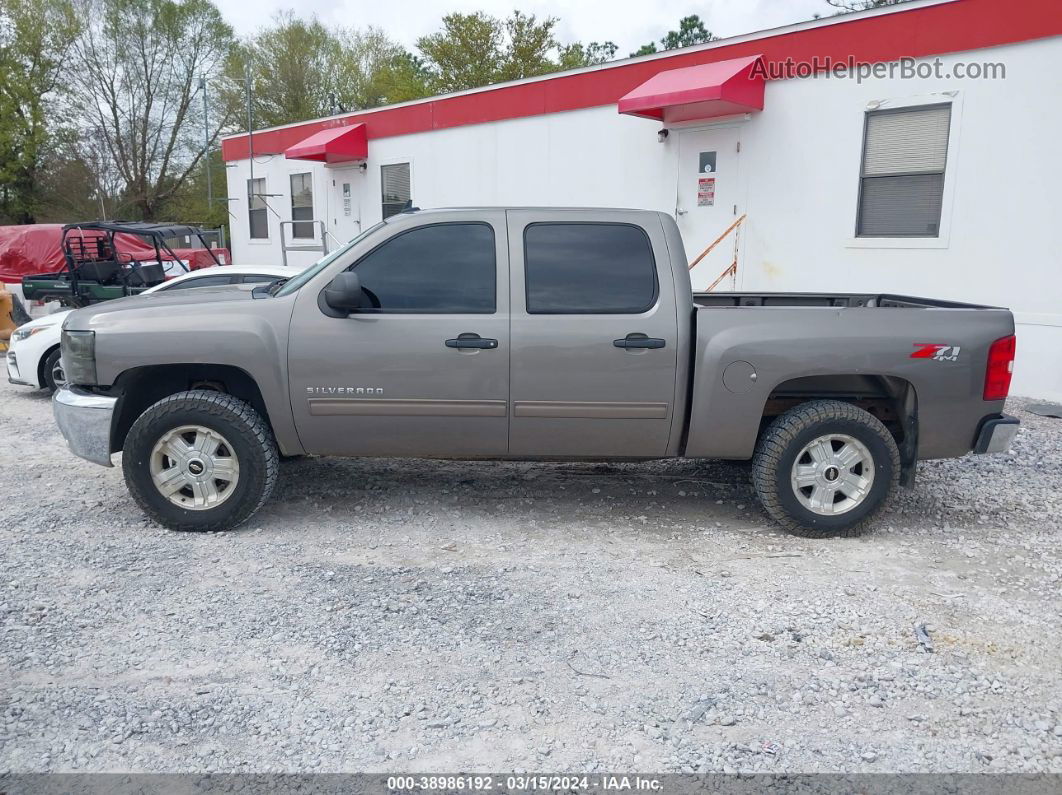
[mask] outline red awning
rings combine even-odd
[[[284,154],[287,159],[300,159],[331,163],[349,162],[367,159],[367,135],[364,123],[346,126],[327,128],[311,135],[285,150]]]
[[[618,103],[618,112],[670,123],[697,120],[763,110],[765,77],[762,73],[753,74],[755,64],[762,59],[760,54],[748,57],[728,60],[660,72],[620,99]]]

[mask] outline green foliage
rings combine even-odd
[[[276,14],[271,25],[231,51],[225,70],[230,88],[225,100],[234,117],[245,121],[245,75],[251,74],[254,126],[273,126],[370,107],[394,101],[390,93],[402,82],[394,74],[402,74],[404,50],[379,31],[371,27],[363,31],[329,29],[315,18],[303,20],[288,11]]]
[[[499,20],[482,12],[470,14],[453,13],[443,17],[443,30],[419,39],[416,44],[424,58],[426,67],[430,73],[433,88],[440,93],[476,87],[499,81],[503,59],[503,28]]]
[[[698,15],[691,15],[680,19],[678,30],[672,30],[659,40],[662,50],[672,50],[712,41],[716,37],[708,30]],[[631,53],[631,57],[655,53],[659,51],[656,42],[650,42]]]
[[[584,46],[580,43],[575,43],[561,47],[558,62],[559,69],[570,69],[600,64],[614,59],[618,46],[610,41],[600,42],[596,41]]]
[[[77,34],[77,23],[70,0],[0,0],[0,221],[7,223],[33,223],[40,208],[41,198],[37,178],[43,162],[61,131],[62,119],[54,111],[63,86],[66,56]]]
[[[225,165],[221,158],[220,150],[214,150],[206,163],[210,166],[215,201],[211,204],[208,200],[206,177],[206,164],[201,162],[199,167],[189,178],[180,190],[176,191],[166,203],[163,213],[165,219],[187,223],[197,224],[207,228],[214,229],[220,226],[228,227],[229,213],[226,201],[220,200],[226,196],[225,175]]]
[[[405,102],[425,97],[432,93],[431,82],[433,77],[421,58],[403,50],[383,64],[380,70],[375,76],[373,83],[378,86],[382,99],[381,104]]]
[[[507,44],[499,74],[501,80],[516,80],[548,73],[557,69],[556,63],[550,58],[550,54],[558,45],[553,35],[553,29],[558,21],[554,18],[547,18],[540,23],[536,23],[536,16],[516,11],[504,22]]]
[[[453,13],[444,17],[442,31],[418,39],[417,46],[423,56],[423,66],[429,76],[428,83],[434,92],[442,93],[468,89],[499,82],[536,76],[560,70],[601,63],[612,58],[617,48],[613,42],[562,45],[555,39],[554,30],[558,20],[550,16],[538,21],[535,15],[515,11],[505,21],[480,12],[471,14]]]

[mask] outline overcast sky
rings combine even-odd
[[[383,0],[253,0],[215,0],[228,21],[240,35],[248,34],[267,24],[277,10],[293,8],[303,17],[315,15],[326,24],[359,27],[371,25],[381,28],[394,39],[412,50],[417,38],[438,29],[442,15],[455,11],[469,12],[479,10],[501,17],[507,16],[515,8],[528,13],[559,18],[558,37],[563,43],[611,40],[619,45],[618,55],[624,57],[642,44],[659,38],[669,30],[675,28],[679,19],[690,14],[698,14],[713,33],[720,38],[767,29],[809,19],[816,13],[828,14],[832,10],[824,0],[650,0],[568,0]]]

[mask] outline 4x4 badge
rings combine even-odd
[[[954,346],[945,344],[933,343],[914,343],[917,350],[910,355],[910,358],[925,359],[932,359],[938,361],[957,361],[960,353],[960,346]]]

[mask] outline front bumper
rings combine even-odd
[[[8,379],[10,383],[29,386],[36,386],[23,379],[18,368],[17,358],[14,351],[8,350],[6,356]]]
[[[97,395],[76,387],[64,387],[56,392],[53,399],[53,410],[56,422],[70,449],[74,454],[92,462],[108,467],[112,466],[110,448],[111,423],[117,398]]]
[[[1018,419],[1008,415],[986,419],[981,425],[974,448],[974,453],[979,454],[1001,453],[1007,451],[1017,434],[1020,424]]]

